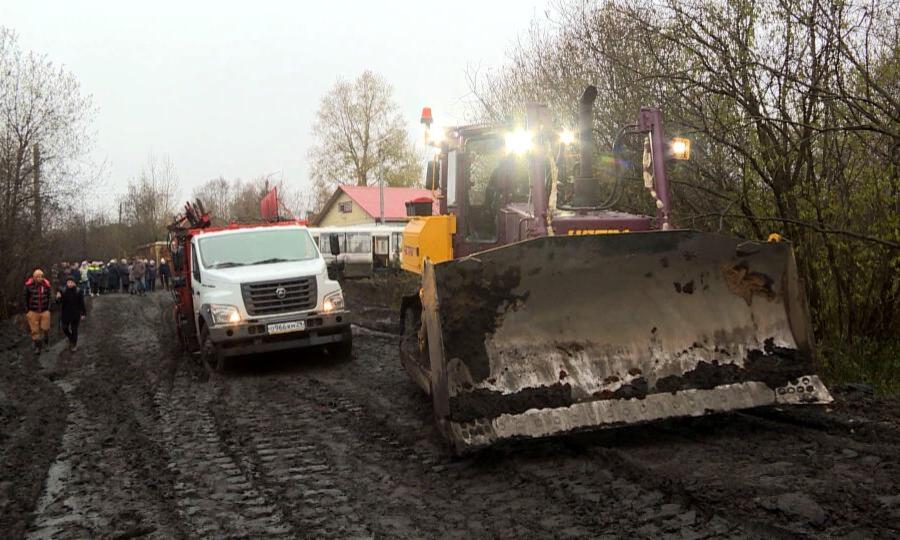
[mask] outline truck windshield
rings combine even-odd
[[[199,250],[204,267],[211,269],[295,261],[311,260],[318,257],[318,253],[308,231],[295,229],[263,228],[240,233],[206,237],[199,240]]]

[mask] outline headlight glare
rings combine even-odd
[[[213,323],[217,325],[224,324],[234,324],[241,321],[241,316],[239,311],[236,306],[230,305],[214,304],[210,306],[210,311],[213,319]]]
[[[328,313],[333,311],[340,310],[344,308],[344,300],[341,291],[335,291],[325,296],[323,304],[323,308],[324,312]]]

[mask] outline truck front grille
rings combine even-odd
[[[287,280],[247,283],[241,285],[243,299],[248,315],[270,315],[291,312],[310,310],[316,308],[317,298],[316,278],[312,277]]]

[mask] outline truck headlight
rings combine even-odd
[[[211,304],[210,309],[214,324],[218,325],[223,324],[234,324],[241,321],[241,316],[239,311],[236,306],[229,305]]]
[[[329,294],[325,296],[323,304],[323,312],[328,313],[336,310],[340,310],[344,308],[344,301],[343,296],[341,291],[336,291]]]

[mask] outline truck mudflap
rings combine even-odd
[[[425,264],[422,299],[431,394],[440,428],[459,453],[506,439],[534,437],[777,404],[828,403],[832,398],[818,377],[810,321],[791,246],[787,243],[758,243],[693,231],[663,231],[642,233],[537,238],[438,264]]]

